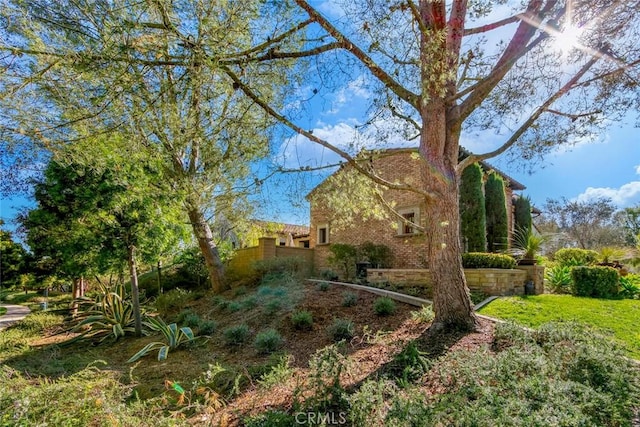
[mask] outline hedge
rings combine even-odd
[[[618,290],[619,274],[615,268],[603,266],[579,266],[573,268],[571,273],[573,281],[572,290],[572,294],[576,296],[581,296],[599,298],[611,298],[617,296]]]
[[[564,248],[559,250],[554,254],[553,259],[561,265],[566,266],[585,266],[593,264],[597,261],[598,255],[596,251],[577,248]]]
[[[508,255],[486,253],[472,252],[462,254],[463,268],[488,268],[507,269],[511,269],[516,266],[516,262],[514,258]]]

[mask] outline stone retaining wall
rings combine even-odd
[[[534,266],[519,266],[515,269],[464,269],[468,287],[472,291],[480,291],[490,296],[507,295],[524,295],[524,284],[530,280],[534,282],[534,294],[544,293],[544,267]],[[367,281],[374,284],[388,282],[396,285],[408,287],[424,287],[430,290],[431,286],[431,276],[429,270],[423,269],[367,269]],[[428,290],[427,294],[432,295]]]

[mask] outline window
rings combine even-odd
[[[411,224],[419,224],[419,208],[415,207],[401,209],[397,212],[402,216],[403,220],[400,221],[398,225],[398,235],[407,235],[414,234],[418,233],[418,229]]]
[[[299,247],[306,248],[310,248],[310,244],[309,240],[302,240],[304,241],[299,241]]]
[[[324,244],[328,244],[329,242],[329,231],[328,224],[322,224],[318,226],[317,231],[318,232],[317,239],[317,244],[321,245]]]

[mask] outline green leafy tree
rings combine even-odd
[[[0,228],[0,288],[13,286],[18,282],[21,274],[25,273],[28,266],[28,254],[24,247],[19,243],[14,241],[10,232]],[[4,226],[4,222],[0,220],[0,227]]]
[[[496,173],[490,173],[485,184],[485,198],[488,250],[491,252],[502,252],[508,249],[508,241],[509,235],[504,180]]]
[[[558,200],[548,199],[544,208],[544,214],[547,219],[552,220],[558,225],[559,231],[565,234],[570,245],[576,245],[583,249],[596,249],[606,246],[615,246],[620,245],[624,238],[621,230],[614,221],[615,206],[610,198],[602,198],[586,201],[571,201],[564,198]]]
[[[56,153],[70,141],[91,140],[96,133],[124,132],[131,136],[130,145],[162,162],[162,179],[169,183],[172,196],[181,203],[206,264],[213,289],[218,292],[224,289],[222,262],[210,222],[218,216],[234,217],[233,212],[241,210],[244,218],[250,206],[245,197],[260,186],[260,180],[249,179],[251,162],[268,154],[269,119],[252,101],[241,95],[221,71],[224,64],[240,64],[245,75],[261,85],[261,95],[278,105],[284,91],[276,85],[287,83],[285,73],[253,66],[247,59],[252,52],[251,40],[283,24],[276,22],[257,24],[255,20],[265,5],[263,1],[229,2],[190,1],[116,2],[94,0],[87,3],[36,1],[30,2],[8,1],[5,8],[12,44],[0,46],[16,60],[6,62],[10,77],[3,82],[3,100],[13,104],[5,119],[7,138],[12,148],[30,144]],[[85,143],[79,152],[74,152],[76,162],[83,163],[86,158],[111,156],[104,147],[90,147]],[[286,21],[286,13],[278,18]]]
[[[614,220],[623,229],[624,243],[628,246],[634,246],[636,243],[636,236],[640,235],[640,202],[634,206],[625,208],[618,212],[614,216]]]
[[[469,252],[485,252],[487,247],[485,200],[483,189],[483,172],[479,164],[475,163],[466,168],[462,173],[460,187],[460,214],[461,236],[466,244],[466,250]]]
[[[118,154],[112,157],[112,161],[98,167],[75,163],[67,164],[51,161],[45,172],[45,179],[35,187],[38,207],[27,214],[23,220],[29,243],[37,254],[56,260],[59,270],[73,278],[93,272],[103,272],[122,269],[123,263],[127,265],[130,274],[136,333],[141,334],[141,325],[137,273],[137,265],[140,259],[151,260],[167,246],[175,245],[180,235],[181,224],[164,190],[152,187],[151,182],[160,182],[158,165],[144,163],[145,155],[125,149],[123,140],[111,141]]]
[[[532,231],[532,229],[531,201],[529,197],[519,196],[521,197],[517,197],[514,203],[514,229],[516,233],[523,233],[530,234]]]

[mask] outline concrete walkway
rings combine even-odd
[[[30,313],[30,309],[25,306],[18,305],[0,304],[0,307],[3,307],[7,309],[7,311],[5,315],[0,316],[0,331],[8,327],[14,323],[21,320],[25,317]]]

